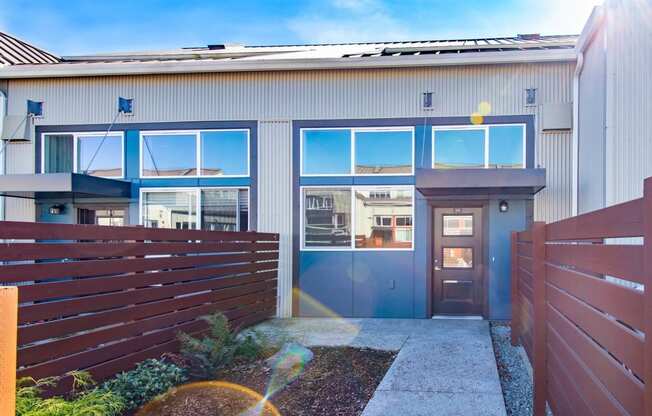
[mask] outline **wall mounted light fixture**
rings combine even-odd
[[[509,208],[509,205],[507,201],[505,200],[501,200],[499,203],[499,212],[503,213],[508,212]]]
[[[52,215],[59,215],[63,214],[65,210],[65,206],[61,204],[56,204],[49,207],[49,214]]]

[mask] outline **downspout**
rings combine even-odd
[[[573,119],[572,142],[572,156],[573,160],[572,169],[572,216],[578,215],[579,181],[579,110],[580,106],[579,99],[579,81],[584,63],[584,54],[583,50],[578,50],[576,67],[574,72],[573,83]]]
[[[6,113],[7,101],[7,97],[5,93],[0,89],[0,141],[1,163],[0,174],[5,176],[6,172],[6,155],[7,151],[6,148],[8,144],[7,141],[3,140],[1,136],[3,129],[3,124],[5,117]],[[4,221],[6,217],[6,197],[0,197],[0,220]]]

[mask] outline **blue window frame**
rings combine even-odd
[[[489,126],[489,156],[488,167],[493,168],[523,168],[525,165],[525,130],[523,126],[517,125],[507,125],[503,126]]]
[[[94,176],[118,178],[124,177],[124,135],[120,132],[88,132],[80,133],[67,132],[63,133],[46,133],[42,135],[41,146],[41,173],[65,173],[69,172],[82,173]]]
[[[197,138],[195,132],[141,132],[141,177],[178,177],[197,176]]]

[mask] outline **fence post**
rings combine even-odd
[[[644,230],[644,310],[644,331],[645,335],[644,356],[644,374],[643,378],[645,383],[645,416],[652,416],[652,178],[647,178],[644,182],[643,212]]]
[[[17,313],[18,291],[17,287],[8,287],[0,287],[0,316],[2,320],[2,329],[0,332],[0,415],[15,415],[16,374],[17,344]]]
[[[533,321],[533,391],[534,395],[533,400],[533,416],[545,416],[546,412],[546,395],[547,385],[546,334],[547,330],[546,307],[547,309],[545,260],[546,252],[545,244],[546,236],[546,227],[544,222],[534,222],[532,228],[532,259]]]
[[[519,345],[520,331],[521,308],[520,304],[518,284],[518,251],[517,249],[518,233],[513,231],[511,234],[511,305],[512,309],[511,314],[511,345],[515,346]]]

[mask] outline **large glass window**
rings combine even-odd
[[[147,227],[156,228],[189,229],[193,229],[197,228],[197,192],[194,190],[185,190],[169,191],[144,191],[142,194],[142,205],[143,225]]]
[[[150,177],[165,176],[197,176],[197,170],[196,133],[177,133],[173,134],[165,133],[147,133],[142,135],[142,147],[141,151],[142,157],[142,175]]]
[[[492,125],[464,128],[452,128],[438,127],[433,129],[433,167],[437,169],[464,168],[525,168],[525,125]]]
[[[74,135],[70,134],[49,134],[43,136],[43,150],[42,154],[43,162],[43,173],[66,173],[73,172],[74,156]]]
[[[493,126],[489,127],[489,159],[488,166],[491,168],[525,168],[524,151],[524,130],[523,126],[517,125],[508,125],[506,126]]]
[[[243,176],[248,175],[249,144],[248,135],[248,131],[242,130],[218,130],[214,131],[203,131],[200,133],[201,147],[201,176]]]
[[[434,145],[433,149],[434,157],[434,168],[440,169],[461,168],[481,168],[485,167],[485,129],[453,129],[451,130],[434,130]]]
[[[412,174],[413,144],[413,135],[411,130],[403,130],[399,131],[389,130],[362,130],[354,132],[355,148],[355,174],[377,174],[381,175],[394,174]]]
[[[412,215],[413,197],[411,188],[390,188],[385,190],[358,188],[355,192],[355,224],[354,228],[355,236],[355,247],[368,249],[383,248],[412,248]]]
[[[315,130],[303,130],[302,135],[302,175],[348,175],[351,171],[351,130],[347,129],[319,129]]]
[[[122,144],[122,135],[101,135],[81,135],[77,136],[77,172],[95,176],[108,177],[123,177],[122,158],[123,151]]]
[[[411,249],[413,245],[413,188],[403,186],[387,186],[379,187],[361,186],[363,187],[303,188],[302,192],[303,224],[303,249]]]
[[[247,231],[249,227],[249,191],[245,188],[197,188],[195,189],[143,189],[141,198],[142,224],[147,227],[158,228],[193,229],[199,228],[214,231]],[[200,220],[197,224],[198,215]]]
[[[319,247],[324,248],[350,248],[352,239],[351,228],[351,189],[338,189],[312,188],[303,190],[303,237],[304,247],[309,248]]]
[[[201,228],[205,230],[216,231],[246,231],[248,228],[248,190],[244,189],[206,189],[201,191]]]

